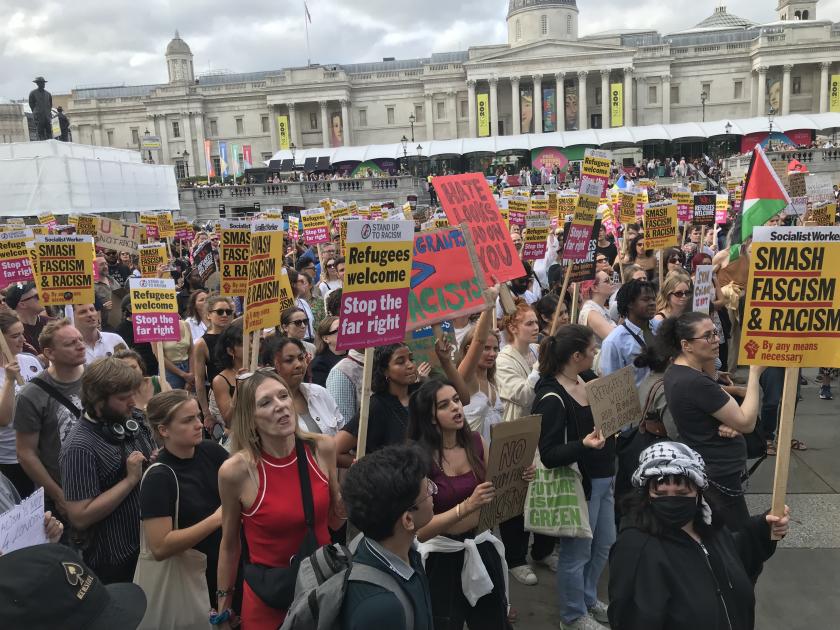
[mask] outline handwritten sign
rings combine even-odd
[[[26,244],[33,239],[32,230],[22,229],[13,231],[0,233],[0,286],[6,287],[11,284],[33,280],[33,273]]]
[[[132,321],[135,343],[174,341],[180,341],[180,324],[176,294],[174,279],[148,278],[129,278],[129,291],[132,308]]]
[[[493,482],[496,492],[494,500],[481,508],[477,531],[484,531],[523,513],[529,484],[522,479],[525,469],[533,464],[540,434],[542,415],[532,415],[509,422],[498,423],[491,427],[491,440],[485,479]]]
[[[484,177],[481,173],[470,173],[433,178],[433,185],[451,225],[466,223],[473,238],[477,256],[483,271],[485,284],[489,286],[524,276],[524,269]]]
[[[410,289],[412,258],[414,239],[414,225],[411,220],[381,222],[367,221],[350,221],[347,228],[347,253],[337,345],[339,350],[374,347],[402,341],[407,326],[408,296]]]
[[[281,291],[281,277],[283,273],[283,250],[284,222],[280,220],[260,220],[252,224],[248,265],[248,279],[245,304],[244,332],[249,333],[280,325],[283,302]]]
[[[35,237],[36,258],[37,262],[36,273],[41,304],[46,306],[50,305],[61,306],[72,304],[92,304],[94,300],[93,277],[94,242],[91,236],[65,235],[61,236],[51,235],[44,236],[40,235]]]
[[[630,423],[637,423],[641,415],[641,406],[637,388],[635,384],[634,369],[632,364],[610,374],[588,382],[585,387],[590,404],[595,425],[606,438],[617,432],[624,426]]]
[[[227,296],[244,296],[247,290],[248,280],[248,262],[250,251],[251,223],[247,221],[229,220],[221,220],[221,236],[219,249],[221,272],[220,294]]]
[[[100,218],[97,222],[96,246],[105,250],[113,250],[119,252],[128,252],[133,255],[139,255],[138,245],[145,230],[144,225],[124,223],[114,219]]]
[[[701,312],[709,315],[711,304],[715,296],[715,291],[713,281],[713,265],[698,265],[695,269],[695,275],[692,311],[697,312]]]
[[[44,488],[40,487],[29,496],[6,512],[0,515],[0,553],[7,554],[13,551],[49,542],[46,536],[44,525]]]
[[[763,227],[754,228],[739,362],[743,365],[755,365],[793,367],[840,367],[840,299],[838,295],[837,272],[840,267],[840,227]]]

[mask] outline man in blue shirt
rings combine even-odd
[[[651,320],[655,314],[655,305],[656,295],[654,287],[651,283],[641,280],[634,280],[621,286],[616,296],[617,308],[624,321],[611,332],[602,342],[599,363],[600,376],[606,376],[628,365],[632,365],[635,358],[652,339],[653,333],[650,326]],[[640,368],[635,367],[635,382],[638,388],[649,372],[649,367]]]
[[[433,630],[433,620],[429,586],[420,557],[414,546],[417,531],[430,522],[433,516],[433,497],[437,488],[427,477],[430,465],[422,451],[410,445],[397,445],[383,448],[365,457],[350,468],[342,486],[342,494],[349,518],[364,534],[353,557],[354,564],[368,565],[390,575],[403,591],[413,610],[414,630]],[[366,582],[348,581],[341,616],[343,630],[405,630],[408,611],[393,592],[382,586]]]

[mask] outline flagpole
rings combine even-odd
[[[310,66],[311,64],[311,56],[309,35],[308,26],[308,11],[304,0],[304,20],[306,37],[307,55],[307,65]]]

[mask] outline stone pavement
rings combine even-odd
[[[787,502],[792,512],[791,531],[765,567],[756,589],[756,630],[818,630],[840,628],[840,382],[833,385],[834,401],[823,401],[818,398],[818,385],[814,383],[817,370],[802,370],[809,383],[801,389],[803,400],[798,405],[794,435],[808,445],[808,451],[792,452]],[[554,590],[554,575],[545,569],[536,568],[540,583],[533,587],[523,586],[511,579],[511,598],[513,606],[519,611],[519,620],[514,627],[520,630],[554,630],[558,628]],[[775,458],[768,458],[756,472],[750,483],[748,501],[752,514],[769,509]],[[601,597],[606,602],[606,571],[600,585]]]

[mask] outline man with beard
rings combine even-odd
[[[144,465],[152,455],[154,443],[142,415],[135,409],[134,394],[142,378],[135,370],[114,357],[105,357],[91,363],[82,378],[81,397],[84,414],[62,447],[61,472],[69,522],[85,537],[84,560],[105,584],[132,581],[139,552],[139,528],[140,516],[139,487]]]

